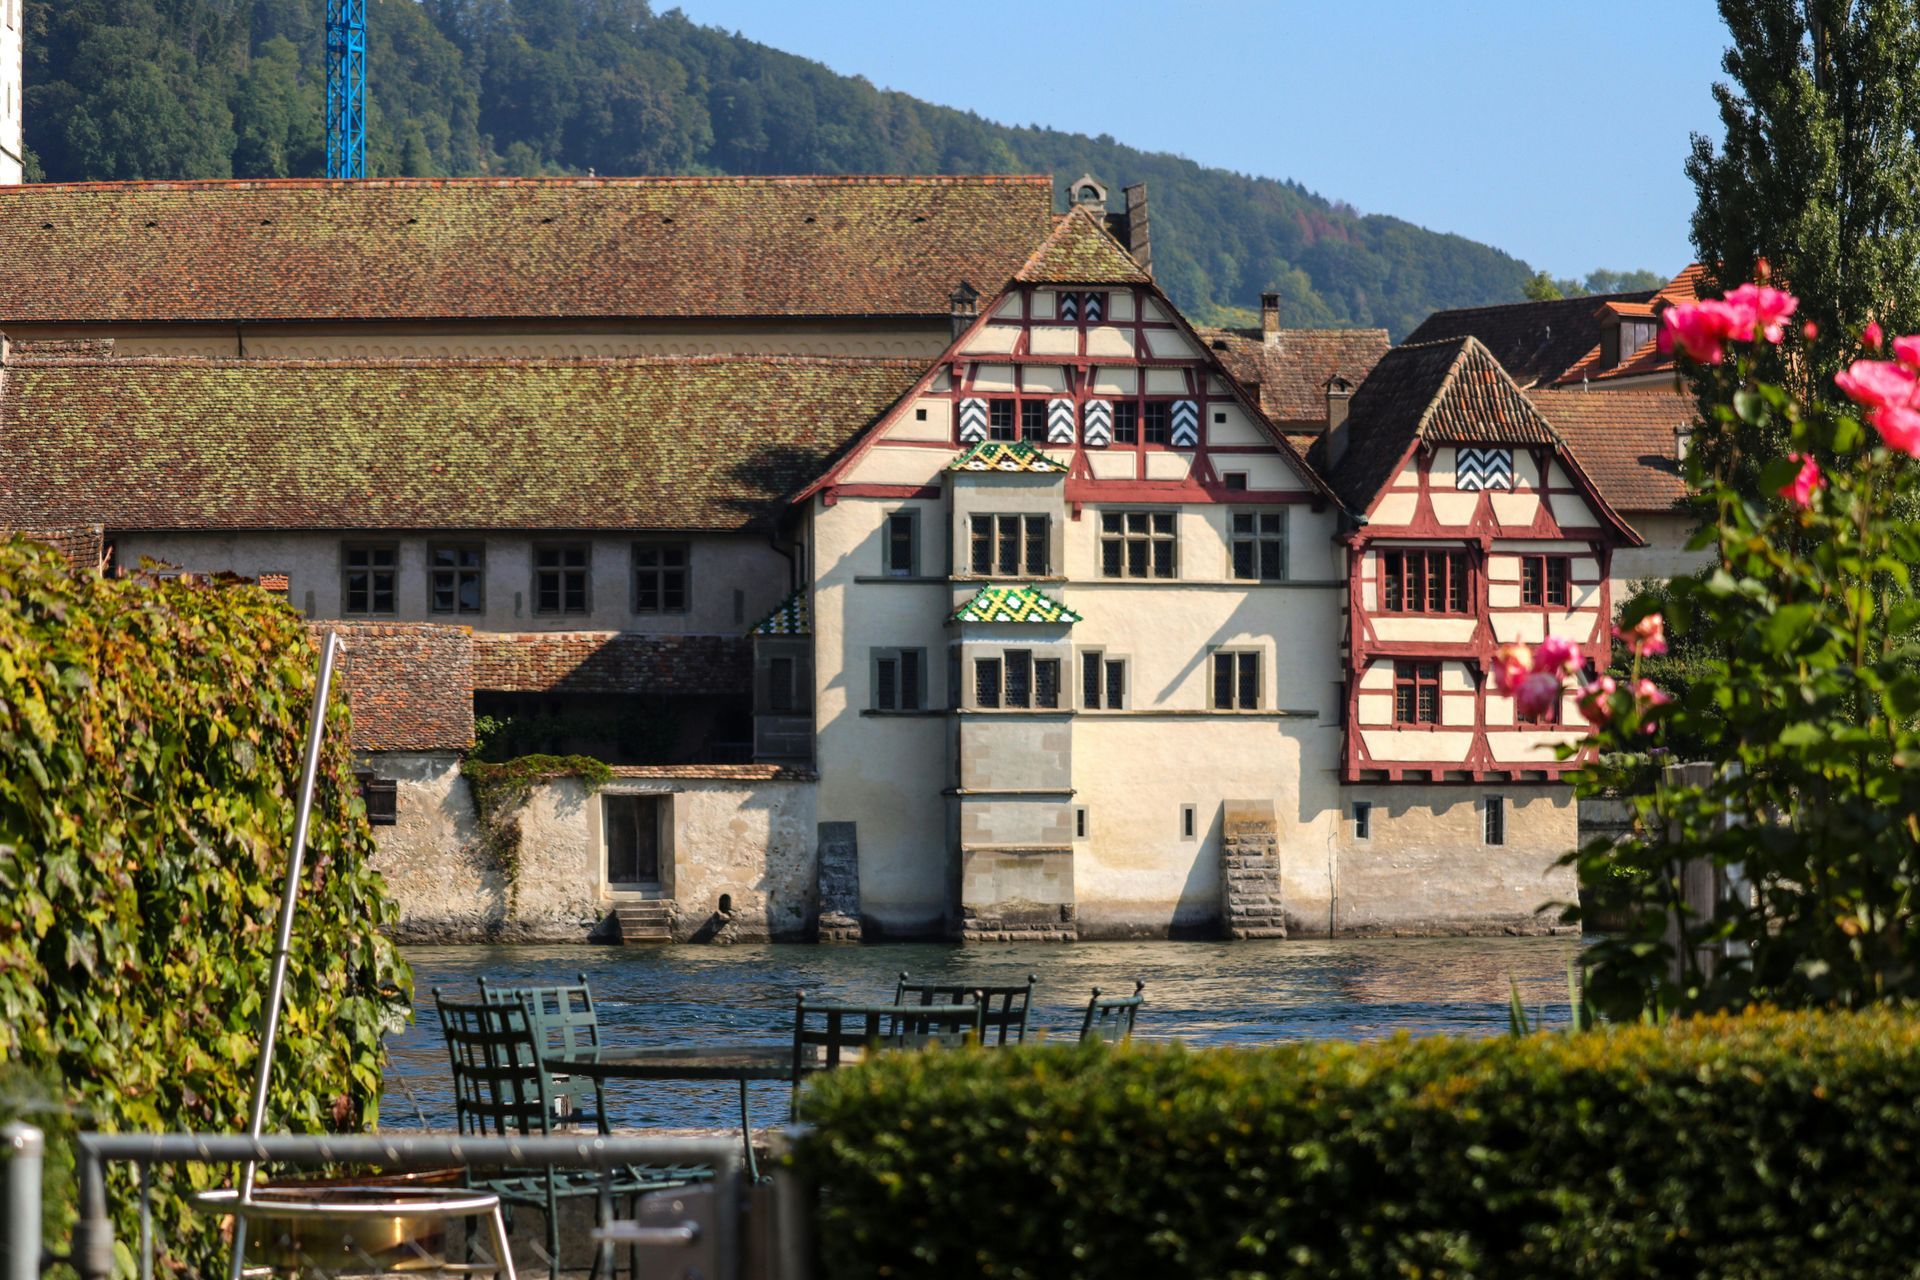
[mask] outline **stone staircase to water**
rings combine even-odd
[[[617,903],[614,909],[620,945],[659,945],[672,943],[670,903],[664,899]]]

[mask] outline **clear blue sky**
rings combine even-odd
[[[1727,37],[1710,0],[1619,0],[1607,6],[1556,0],[1185,0],[695,0],[656,0],[657,12],[677,4],[690,16],[915,96],[1006,122],[1110,134],[1124,143],[1258,175],[1295,179],[1324,196],[1490,243],[1564,277],[1599,267],[1675,271],[1687,263],[1692,190],[1682,171],[1690,131],[1720,136],[1711,92]],[[1138,68],[1090,92],[1085,69]],[[1129,175],[1098,175],[1118,186]]]

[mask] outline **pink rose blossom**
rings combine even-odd
[[[1603,728],[1611,718],[1611,698],[1617,688],[1615,680],[1609,676],[1602,675],[1592,682],[1581,687],[1578,698],[1578,705],[1582,714],[1595,729]]]
[[[1870,321],[1861,332],[1861,341],[1868,349],[1876,351],[1880,350],[1883,344],[1884,336],[1881,327],[1877,321]]]
[[[1637,700],[1646,707],[1656,707],[1671,702],[1671,696],[1657,687],[1650,679],[1642,678],[1633,683],[1632,692]]]
[[[1811,457],[1802,457],[1796,454],[1788,454],[1789,460],[1797,460],[1801,462],[1800,468],[1792,481],[1776,490],[1781,496],[1788,499],[1803,510],[1811,507],[1814,491],[1825,482],[1819,464]]]
[[[1561,637],[1549,636],[1534,647],[1532,655],[1532,670],[1542,672],[1569,673],[1576,669],[1580,662],[1580,652],[1576,645]]]
[[[1494,687],[1499,691],[1512,694],[1533,666],[1533,656],[1529,648],[1522,644],[1509,644],[1496,651],[1492,673]]]
[[[1522,719],[1537,719],[1552,711],[1562,696],[1562,685],[1560,677],[1556,672],[1548,670],[1535,670],[1522,678],[1513,692],[1516,708]]]
[[[1785,321],[1797,310],[1798,299],[1789,293],[1763,284],[1743,284],[1725,296],[1724,303],[1736,313],[1738,328],[1728,336],[1741,341],[1752,341],[1758,336],[1775,345],[1783,341]]]
[[[1872,422],[1889,448],[1902,452],[1914,457],[1920,457],[1920,411],[1900,406],[1881,406],[1871,413]]]
[[[1725,341],[1739,337],[1742,324],[1746,326],[1746,340],[1750,340],[1755,319],[1751,312],[1743,312],[1717,300],[1705,300],[1700,302],[1670,306],[1662,315],[1661,351],[1666,352],[1676,348],[1694,360],[1709,364],[1723,363]]]
[[[1863,360],[1853,362],[1848,368],[1835,375],[1835,384],[1846,396],[1857,404],[1871,408],[1907,406],[1911,403],[1920,380],[1914,372],[1892,362]]]
[[[1819,333],[1819,327],[1815,321],[1807,320],[1802,327],[1803,337],[1809,342],[1817,340]]]
[[[1906,335],[1894,338],[1891,344],[1895,357],[1899,364],[1911,370],[1920,370],[1920,335]]]
[[[1629,629],[1614,628],[1614,635],[1627,644],[1636,657],[1657,656],[1667,653],[1663,614],[1656,612],[1647,615]]]

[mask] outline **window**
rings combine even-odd
[[[1469,611],[1466,553],[1459,551],[1381,551],[1382,608],[1388,612],[1423,613],[1464,613]]]
[[[970,522],[972,549],[971,561],[973,574],[983,576],[1045,576],[1048,572],[1049,517],[1042,515],[973,515]]]
[[[1132,400],[1121,400],[1114,403],[1114,442],[1121,444],[1137,444],[1139,436],[1139,407],[1137,402]]]
[[[1248,472],[1225,472],[1222,476],[1225,489],[1229,491],[1246,491],[1248,487]]]
[[[797,676],[798,665],[795,659],[789,656],[775,656],[769,659],[767,674],[767,707],[770,713],[785,714],[797,711],[800,705]]]
[[[386,825],[397,825],[397,780],[381,778],[369,772],[362,772],[355,775],[369,824],[377,826]]]
[[[1058,658],[1042,658],[1034,662],[1034,704],[1037,708],[1056,709],[1060,706],[1061,665]]]
[[[563,544],[536,547],[535,556],[534,611],[541,614],[583,614],[589,611],[589,568],[590,548],[585,544]]]
[[[1437,724],[1439,719],[1439,663],[1432,662],[1398,661],[1394,665],[1395,687],[1395,704],[1394,721],[1395,725]]]
[[[1259,580],[1282,580],[1286,575],[1286,511],[1282,510],[1270,512],[1236,512],[1231,515],[1233,576],[1238,579]]]
[[[1150,444],[1169,444],[1171,439],[1171,402],[1166,400],[1151,400],[1144,403],[1144,442]]]
[[[1101,651],[1087,651],[1082,653],[1082,706],[1086,709],[1122,710],[1126,706],[1126,663],[1125,659],[1109,658]]]
[[[1570,562],[1566,556],[1521,556],[1521,598],[1524,605],[1566,606],[1569,602]]]
[[[917,514],[909,511],[891,513],[887,518],[884,541],[884,572],[891,576],[914,576],[917,571]]]
[[[1012,399],[996,398],[989,401],[989,438],[993,440],[1012,441],[1016,439],[1016,402]]]
[[[606,794],[603,798],[607,882],[611,884],[649,885],[658,883],[660,876],[660,829],[663,798],[659,796]]]
[[[1357,841],[1370,841],[1371,802],[1355,801],[1352,806],[1353,839]]]
[[[873,661],[873,709],[881,711],[914,711],[925,708],[924,687],[925,658],[922,650],[889,650],[875,650]]]
[[[633,610],[638,613],[679,613],[688,611],[690,601],[689,580],[689,549],[686,544],[638,543],[632,549],[633,579]]]
[[[1182,806],[1180,812],[1180,825],[1181,837],[1188,840],[1195,839],[1197,827],[1197,813],[1196,806],[1188,804]]]
[[[1102,513],[1102,575],[1106,577],[1174,578],[1176,570],[1175,511],[1110,511]]]
[[[1000,660],[988,658],[975,659],[975,705],[982,708],[998,708],[1001,704],[1002,669]]]
[[[1022,440],[1034,443],[1044,443],[1046,438],[1048,410],[1046,401],[1029,399],[1020,402],[1020,435]]]
[[[478,544],[434,545],[429,547],[430,610],[437,613],[478,614],[484,611],[484,549]]]
[[[1075,840],[1084,840],[1088,838],[1089,828],[1088,812],[1086,806],[1076,806],[1074,810]]]
[[[1487,796],[1484,801],[1483,809],[1484,817],[1484,841],[1487,845],[1496,846],[1505,844],[1506,812],[1505,798],[1501,796]]]
[[[1031,706],[1033,666],[1031,651],[1013,650],[1004,654],[1004,705],[1010,708],[1023,708]]]
[[[390,615],[396,612],[397,582],[397,548],[392,546],[348,545],[343,548],[343,613],[350,615]]]
[[[1260,654],[1252,651],[1226,651],[1213,654],[1213,707],[1219,710],[1257,710],[1260,705]]]

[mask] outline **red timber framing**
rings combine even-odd
[[[1399,484],[1413,462],[1419,487],[1384,488],[1381,493],[1414,497],[1413,514],[1402,523],[1366,523],[1349,532],[1345,639],[1345,781],[1511,782],[1556,779],[1581,762],[1544,752],[1521,759],[1496,757],[1489,734],[1578,730],[1580,722],[1556,713],[1537,722],[1518,722],[1511,713],[1491,723],[1487,709],[1493,656],[1501,644],[1495,619],[1522,620],[1506,633],[1547,634],[1549,615],[1592,621],[1590,632],[1573,636],[1584,655],[1604,665],[1613,605],[1609,588],[1614,547],[1640,544],[1641,538],[1614,514],[1569,453],[1548,445],[1509,445],[1516,459],[1531,458],[1533,475],[1558,479],[1501,493],[1538,496],[1531,519],[1523,524],[1502,521],[1494,509],[1493,492],[1478,492],[1469,520],[1446,522],[1436,513],[1432,469],[1437,446],[1416,441],[1395,474]],[[1453,552],[1465,557],[1465,610],[1387,608],[1385,553],[1407,553]],[[1396,663],[1439,663],[1442,673],[1439,723],[1395,724],[1392,674]],[[1569,593],[1577,608],[1521,603],[1520,559],[1539,554],[1566,556],[1573,567]],[[1392,759],[1377,757],[1367,746],[1366,733],[1392,732],[1401,745],[1416,735],[1442,735],[1450,744],[1471,733],[1464,759],[1454,751],[1397,751]],[[1396,622],[1439,624],[1456,634],[1447,638],[1410,638],[1390,634]],[[1576,498],[1599,522],[1561,524],[1554,508]],[[1444,692],[1448,665],[1465,669],[1469,691]],[[1493,604],[1496,564],[1503,602]],[[1361,685],[1369,670],[1383,670],[1366,689]],[[1471,700],[1471,721],[1457,713]],[[1363,696],[1373,711],[1363,716]]]
[[[827,473],[796,496],[797,503],[818,495],[828,506],[841,497],[931,497],[930,491],[843,481],[858,460],[879,442],[887,424],[911,404],[931,398],[948,400],[952,431],[946,441],[887,441],[887,447],[928,447],[960,452],[960,401],[970,398],[1015,401],[1012,438],[1023,439],[1019,403],[1071,399],[1074,405],[1074,444],[1030,441],[1055,457],[1070,460],[1064,496],[1076,521],[1089,503],[1277,505],[1310,504],[1317,510],[1339,500],[1293,446],[1268,420],[1161,291],[1151,284],[1013,284],[998,296],[985,300],[978,316],[904,396],[875,422]],[[1192,400],[1197,408],[1197,440],[1192,448],[1146,442],[1146,401]],[[1300,489],[1229,489],[1221,475],[1234,457],[1271,456],[1278,452],[1304,484]],[[1086,402],[1097,399],[1138,405],[1139,421],[1135,442],[1087,445],[1084,434]],[[1216,446],[1209,442],[1215,411],[1234,406],[1267,442]],[[1034,327],[1078,330],[1073,351],[1038,355],[1031,350]],[[1188,474],[1179,479],[1149,478],[1149,458],[1156,453],[1191,458]],[[1089,353],[1088,334],[1095,329],[1118,331],[1126,336],[1129,354]],[[1101,296],[1100,320],[1088,322],[1083,304],[1073,320],[1059,318],[1060,296]],[[1131,370],[1136,389],[1131,397],[1094,391],[1099,375],[1112,370]],[[1132,458],[1131,476],[1096,478],[1090,458],[1094,453]],[[1016,387],[983,388],[976,384],[982,365],[1014,369]],[[1009,350],[970,350],[979,334],[995,329],[1014,329]],[[1174,335],[1192,356],[1153,356],[1150,334]],[[1177,371],[1181,390],[1146,392],[1148,372]],[[1035,296],[1043,290],[1055,297],[1054,317],[1035,315]],[[1052,370],[1050,385],[1028,387],[1029,371]],[[1114,301],[1131,299],[1130,317],[1113,320]]]

